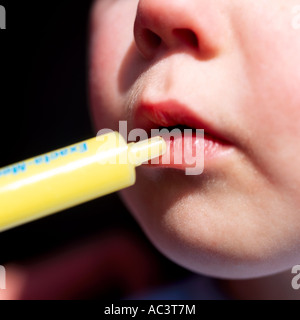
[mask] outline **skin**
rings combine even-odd
[[[291,12],[299,0],[266,0],[255,2],[248,0],[205,0],[201,1],[183,0],[97,0],[91,10],[90,47],[90,103],[95,129],[108,128],[118,130],[118,120],[128,120],[129,128],[133,120],[128,106],[136,96],[155,102],[170,99],[183,103],[222,130],[234,149],[230,156],[215,160],[200,176],[186,176],[181,170],[142,167],[138,168],[136,185],[121,192],[121,196],[153,243],[169,258],[192,271],[224,279],[244,279],[272,275],[288,270],[300,262],[300,172],[299,168],[300,144],[300,64],[299,60],[300,44],[300,30],[291,26],[296,16]],[[147,36],[141,32],[144,28],[152,32]],[[173,30],[182,30],[180,38]]]

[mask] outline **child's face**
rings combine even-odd
[[[166,112],[172,120],[180,122],[185,113],[195,113],[202,122],[220,135],[229,143],[230,152],[206,160],[203,174],[196,176],[187,176],[183,170],[143,166],[138,168],[136,185],[123,191],[121,195],[143,228],[155,245],[171,259],[192,270],[214,276],[238,278],[256,276],[282,271],[300,262],[300,48],[299,18],[296,8],[300,0],[264,0],[260,1],[238,0],[97,0],[93,8],[91,20],[90,67],[90,92],[92,112],[96,129],[107,128],[118,129],[119,120],[128,120],[128,131],[140,124],[150,123],[147,119]],[[133,121],[135,114],[139,114],[138,122]],[[135,38],[133,31],[135,19]]]

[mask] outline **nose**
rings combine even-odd
[[[145,59],[149,59],[156,55],[160,50],[187,50],[191,52],[201,59],[206,59],[217,55],[221,48],[224,34],[224,17],[222,13],[220,1],[210,0],[140,0],[138,5],[134,28],[134,35],[136,44],[138,49]]]

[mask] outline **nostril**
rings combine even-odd
[[[149,47],[149,49],[157,49],[160,45],[162,41],[162,39],[156,34],[150,30],[148,29],[144,29],[143,32],[143,37],[145,41]]]
[[[189,29],[174,29],[173,32],[174,36],[175,36],[182,42],[191,47],[196,48],[199,46],[198,39],[195,33]]]

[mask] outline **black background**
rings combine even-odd
[[[6,8],[7,18],[7,30],[0,30],[0,85],[1,127],[0,167],[95,136],[89,117],[87,89],[87,49],[88,17],[91,1],[87,0],[77,1],[64,0],[56,1],[4,1],[0,0],[0,4]],[[2,233],[0,235],[0,265],[12,261],[16,262],[38,257],[48,252],[53,252],[60,247],[112,228],[121,227],[130,230],[140,237],[141,241],[145,242],[157,256],[166,272],[166,276],[173,279],[183,276],[185,272],[161,256],[148,242],[131,216],[115,194],[95,200],[65,211]]]

